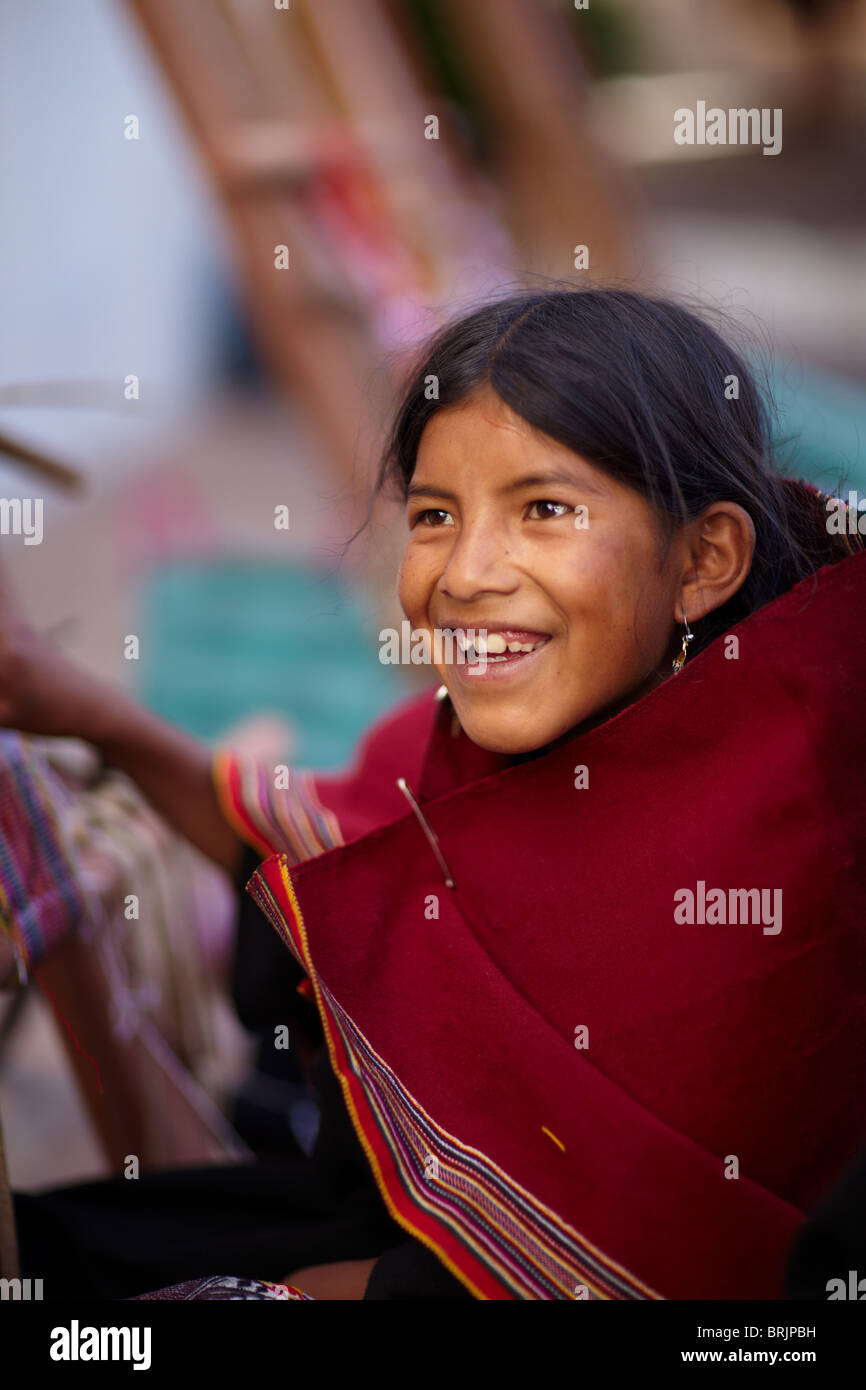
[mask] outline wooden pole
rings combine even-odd
[[[631,245],[629,198],[623,176],[597,145],[589,120],[589,79],[565,17],[547,0],[442,0],[489,115],[496,137],[507,219],[531,272],[566,278],[576,276],[574,246],[589,247],[589,274],[594,281],[634,275],[639,261]]]
[[[44,481],[69,492],[80,492],[84,483],[81,474],[69,465],[26,445],[0,431],[0,453],[7,456]]]

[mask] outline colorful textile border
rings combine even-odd
[[[6,730],[0,732],[0,923],[12,936],[17,949],[31,969],[56,945],[75,930],[86,915],[85,897],[62,843],[58,822],[59,810],[70,798],[62,781],[32,747],[26,736]]]
[[[274,787],[274,770],[261,762],[239,756],[228,750],[218,750],[212,761],[212,776],[223,814],[240,838],[264,857],[268,857],[277,845],[295,863],[343,844],[337,819],[320,803],[312,776],[292,767],[287,790]]]
[[[311,1296],[291,1285],[235,1276],[210,1276],[186,1281],[134,1297],[128,1301],[314,1301]]]
[[[383,1197],[392,1215],[407,1231],[428,1246],[478,1299],[656,1299],[660,1296],[598,1250],[483,1155],[444,1131],[417,1103],[318,978],[308,950],[303,919],[291,881],[286,856],[279,857],[279,874],[295,920],[291,923],[263,875],[256,875],[249,890],[312,980],[324,1027],[332,1066],[340,1082],[351,1117]]]

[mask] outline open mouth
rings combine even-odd
[[[453,632],[457,646],[463,658],[458,664],[462,675],[475,678],[486,674],[491,667],[514,668],[524,663],[533,656],[551,640],[550,635],[535,631],[512,629],[466,628],[445,629]]]

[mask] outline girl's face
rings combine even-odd
[[[433,634],[439,629],[487,631],[488,655],[485,664],[436,663],[463,729],[476,744],[496,752],[517,754],[540,748],[585,722],[607,716],[655,686],[670,669],[671,656],[679,646],[677,623],[683,567],[677,544],[664,560],[655,516],[645,499],[524,422],[489,387],[464,403],[438,411],[423,432],[407,504],[409,535],[400,573],[399,600],[412,627]]]

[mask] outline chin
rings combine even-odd
[[[540,749],[555,739],[562,730],[529,730],[525,721],[512,723],[506,720],[462,719],[458,710],[461,727],[473,743],[490,752],[515,756]]]

